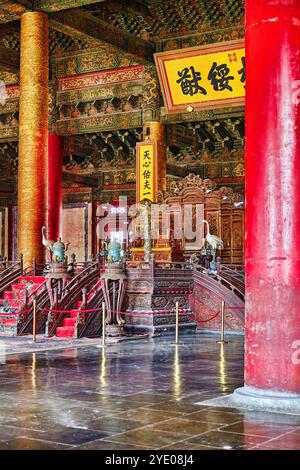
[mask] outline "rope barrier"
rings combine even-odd
[[[165,310],[143,311],[139,312],[127,311],[123,311],[109,310],[107,311],[114,314],[132,316],[155,315],[161,315],[174,312],[174,310]],[[69,314],[74,312],[87,314],[90,313],[94,313],[102,311],[102,308],[88,309],[83,310],[79,309],[64,310],[48,309],[43,308],[42,313],[56,313]],[[203,320],[198,320],[193,317],[187,313],[184,309],[180,308],[179,310],[192,321],[196,321],[198,323],[206,323],[213,320],[215,318],[221,313],[215,311],[213,316],[207,319]],[[14,312],[1,312],[0,316],[15,315],[24,314],[28,313],[32,310],[30,309],[22,311]],[[236,310],[241,310],[246,308],[244,307],[226,307],[227,309]]]
[[[168,313],[174,313],[174,310],[164,310],[144,311],[140,312],[126,311],[119,311],[106,309],[110,313],[121,315],[133,316],[154,315],[162,315]],[[66,314],[75,312],[80,313],[91,313],[98,312],[102,311],[102,308],[92,309],[82,310],[78,309],[66,310],[61,310],[43,309],[44,313],[61,313]],[[180,308],[179,310],[192,321],[196,321],[198,323],[206,323],[213,320],[215,318],[221,313],[215,311],[213,316],[205,320],[198,320],[187,313],[184,309]]]
[[[111,310],[107,309],[107,312],[115,314],[129,316],[158,315],[162,315],[168,313],[174,313],[174,310],[167,310],[145,311],[139,312],[125,311],[121,311]],[[102,311],[102,308],[95,309],[83,310],[78,309],[66,310],[58,310],[44,309],[44,312],[53,313],[60,313],[67,314],[72,312],[83,313],[85,314],[98,312]],[[184,309],[180,308],[180,312],[184,314],[188,318],[192,321],[198,323],[206,323],[213,320],[215,318],[221,313],[216,311],[213,316],[205,320],[199,320],[193,317],[187,313]]]
[[[75,312],[86,313],[90,313],[100,311],[102,310],[102,308],[90,309],[84,310],[78,309],[64,310],[46,309],[44,307],[43,312],[44,313],[62,313],[67,314]]]
[[[208,319],[204,320],[199,320],[190,316],[188,313],[181,308],[180,307],[180,311],[182,311],[190,320],[195,322],[198,323],[206,323],[212,320],[217,317],[220,313],[221,312],[215,312],[213,316]]]
[[[239,307],[226,307],[227,310],[245,310],[245,307],[243,306]]]
[[[108,309],[109,312],[121,315],[143,315],[162,314],[169,313],[173,312],[173,310],[169,310],[151,311],[135,312],[125,311],[127,312],[110,310]],[[94,309],[90,309],[84,310],[79,309],[65,310],[61,310],[43,309],[44,314],[45,313],[62,313],[66,314],[75,312],[82,313],[92,313],[100,311],[102,311],[102,308],[98,308]]]
[[[226,343],[224,335],[224,325],[225,303],[226,302],[222,301],[222,307],[221,311],[216,312],[209,318],[204,320],[200,320],[188,314],[183,308],[179,308],[178,302],[176,302],[176,310],[162,310],[138,312],[126,311],[127,312],[112,310],[106,310],[111,314],[134,316],[161,315],[169,313],[175,313],[176,317],[176,339],[175,344],[180,344],[178,340],[179,324],[179,311],[190,320],[198,324],[203,323],[208,323],[217,317],[222,313],[221,324],[222,322],[221,333],[221,339],[218,343]],[[80,310],[80,309],[62,310],[42,309],[42,313],[53,313],[66,314],[75,312],[80,313],[91,313],[102,312],[102,325],[103,331],[102,333],[103,347],[105,347],[105,336],[106,314],[105,302],[104,301],[101,308]],[[36,341],[36,301],[34,301],[33,324],[33,341]],[[30,312],[31,308],[23,311],[7,313],[1,312],[0,317],[5,317],[23,314]],[[246,307],[227,307],[227,309],[236,310],[244,309]]]
[[[174,312],[174,310],[170,310],[150,311],[135,312],[127,311],[118,311],[107,309],[108,312],[121,315],[130,315],[134,316],[135,315],[137,316],[146,315],[163,314],[170,313]],[[95,309],[91,309],[83,310],[79,309],[65,310],[61,310],[43,309],[44,314],[45,313],[60,313],[67,314],[75,312],[80,313],[92,313],[102,311],[102,308],[97,308]]]
[[[146,315],[151,315],[162,314],[171,313],[175,311],[173,310],[160,310],[152,311],[134,312],[126,311],[126,312],[110,310],[109,309],[107,310],[111,313],[122,315],[129,315],[135,316],[135,315],[139,316]]]

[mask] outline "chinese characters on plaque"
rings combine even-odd
[[[156,198],[157,188],[157,161],[156,163],[157,155],[156,146],[154,142],[142,142],[137,145],[137,202],[144,200],[142,199],[147,199],[154,202]]]
[[[197,109],[203,109],[232,106],[240,106],[244,104],[246,78],[245,73],[245,52],[243,40],[229,42],[183,49],[154,54],[164,100],[168,112],[185,112],[188,106]]]

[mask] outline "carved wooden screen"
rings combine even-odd
[[[182,191],[178,194],[174,195],[170,194],[163,203],[170,204],[173,208],[178,207],[186,206],[190,206],[192,214],[192,225],[191,227],[193,231],[197,229],[195,219],[196,221],[196,213],[195,209],[196,205],[200,205],[204,204],[204,195],[200,188],[187,187]],[[182,229],[182,236],[180,243],[181,250],[184,252],[188,252],[189,251],[194,252],[201,249],[201,243],[198,247],[191,239],[190,241],[186,239]],[[184,217],[184,210],[181,210],[182,228],[184,225],[183,221]],[[204,216],[203,212],[202,219]]]
[[[203,180],[198,176],[191,174],[183,180],[177,181],[173,181],[167,191],[159,193],[159,202],[167,204],[177,204],[181,206],[187,204],[204,204],[204,217],[209,222],[211,234],[219,236],[224,241],[224,250],[220,253],[223,263],[235,263],[242,264],[244,261],[244,215],[243,196],[239,194],[233,193],[232,189],[224,187],[217,190],[214,181],[208,180]],[[189,256],[191,252],[183,237],[180,245],[184,255]]]

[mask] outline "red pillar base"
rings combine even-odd
[[[300,394],[296,393],[289,393],[259,389],[245,385],[244,387],[236,389],[230,398],[230,401],[235,408],[251,409],[279,413],[290,413],[300,415]]]

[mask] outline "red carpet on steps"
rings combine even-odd
[[[5,335],[9,334],[10,335],[15,334],[14,326],[16,325],[16,316],[21,310],[24,303],[24,289],[26,288],[29,295],[33,292],[38,289],[41,284],[45,281],[45,278],[41,276],[21,276],[17,282],[11,285],[11,290],[4,292],[3,299],[0,299],[0,334]],[[63,321],[63,325],[56,328],[56,337],[63,337],[67,338],[74,337],[75,331],[76,320],[78,313],[78,309],[81,307],[82,301],[80,300],[74,303],[73,309],[68,315],[67,313]],[[90,300],[95,293],[95,289],[100,287],[101,283],[97,279],[97,284],[91,289],[86,298]]]
[[[29,295],[33,292],[37,290],[41,284],[45,281],[45,278],[41,276],[23,276],[18,279],[19,280],[11,285],[11,290],[5,291],[1,300],[0,298],[0,334],[14,334],[14,328],[16,321],[16,314],[20,312],[24,303],[24,289],[26,289]]]
[[[66,314],[65,318],[63,320],[63,326],[59,327],[57,327],[56,332],[56,336],[59,337],[74,337],[76,320],[78,312],[79,311],[75,309],[78,309],[81,307],[82,301],[76,301],[76,303],[74,309],[69,313],[71,314]]]
[[[80,309],[82,302],[81,300],[75,302],[74,306],[74,310],[71,310],[70,314],[66,314],[65,318],[63,320],[63,326],[57,327],[56,330],[56,336],[58,337],[67,338],[74,337],[75,335],[75,329],[76,321],[78,313],[78,309]],[[101,282],[98,280],[96,285],[92,288],[90,292],[88,293],[87,298],[89,300],[91,299],[95,292],[95,287],[99,288],[101,286]]]

